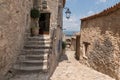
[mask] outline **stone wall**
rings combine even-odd
[[[2,75],[6,74],[6,73],[10,68],[12,63],[14,63],[17,55],[20,53],[24,42],[24,35],[26,30],[29,29],[30,19],[30,10],[32,6],[32,0],[0,0],[0,77],[2,77]]]
[[[10,69],[12,64],[14,63],[16,59],[18,54],[21,53],[25,39],[24,40],[25,33],[30,31],[30,26],[31,22],[30,15],[30,11],[33,6],[33,0],[0,0],[0,77],[5,74]],[[60,54],[61,54],[62,50],[61,51],[61,47],[62,49],[60,41],[62,41],[62,22],[63,1],[61,0],[48,0],[47,2],[48,6],[47,10],[51,13],[50,20],[50,34],[52,33],[53,29],[55,29],[55,33],[54,46],[53,44],[54,50],[52,54],[50,54],[50,65],[51,63],[50,70],[50,74],[52,74],[52,73],[56,67],[58,63],[58,59]],[[39,2],[38,1],[37,5],[40,4],[40,8],[42,6],[41,3],[43,1],[39,0]]]
[[[62,32],[62,25],[63,19],[62,21],[63,14],[62,16],[63,6],[63,1],[61,0],[48,0],[47,3],[48,1],[48,5],[47,12],[48,10],[51,14],[50,15],[50,33],[51,35],[49,36],[54,36],[52,42],[53,43],[52,47],[53,49],[52,50],[52,54],[50,54],[50,62],[49,60],[50,64],[50,76],[51,76],[55,69],[59,61],[58,61],[60,56],[62,52],[62,34],[61,36]],[[53,32],[54,30],[54,35],[52,34]]]
[[[80,55],[80,35],[78,35],[80,34],[76,35],[76,48],[75,52],[76,50],[75,55],[75,57],[78,61],[80,58],[79,59]]]
[[[74,37],[72,38],[71,39],[71,50],[74,51],[76,50],[76,38]]]
[[[119,20],[120,22],[120,15],[119,17],[120,11],[120,9],[119,9],[115,11],[106,15],[92,19],[88,20],[82,21],[81,26],[81,31],[80,48],[80,62],[85,64],[90,67],[94,68],[96,70],[106,74],[112,77],[118,79],[116,80],[120,80],[120,25]]]

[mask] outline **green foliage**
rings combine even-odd
[[[31,29],[38,29],[40,28],[36,26],[32,26]]]
[[[62,44],[62,49],[65,49],[66,47],[66,42],[63,41]]]
[[[32,9],[31,10],[30,16],[33,18],[39,18],[40,16],[40,11],[37,9],[34,8]]]

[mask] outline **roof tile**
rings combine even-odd
[[[91,16],[86,17],[81,19],[83,21],[91,19],[102,16],[106,15],[119,9],[120,9],[120,2],[115,5],[109,8],[107,8],[107,9],[102,11],[102,12],[95,14]]]

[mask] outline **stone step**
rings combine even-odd
[[[14,65],[13,69],[19,71],[28,71],[35,72],[35,71],[39,72],[44,71],[42,72],[47,72],[48,68],[47,65],[41,66],[28,66],[18,65]]]
[[[22,61],[18,60],[20,61],[16,63],[16,65],[27,66],[42,66],[46,65],[47,66],[48,65],[48,61],[46,60],[27,60],[23,61],[22,59]]]
[[[41,54],[39,55],[25,55],[26,59],[33,60],[44,60],[42,59],[47,60],[48,58],[48,54]]]
[[[23,60],[25,61],[21,61],[19,62],[24,63],[35,64],[39,64],[44,63],[42,64],[47,64],[48,61],[46,60]]]
[[[50,37],[48,36],[44,37],[43,35],[43,37],[39,36],[35,36],[33,37],[27,37],[27,40],[30,41],[50,41]]]
[[[28,44],[35,45],[40,45],[51,44],[51,41],[27,41],[25,45],[30,45]]]
[[[28,60],[41,60],[48,59],[48,53],[40,54],[31,54],[27,53],[29,54],[22,54],[18,56],[18,59],[23,60],[27,59]]]
[[[27,46],[30,47],[28,46],[33,47],[51,47],[51,44],[45,44],[41,45],[35,44],[29,44],[24,46]]]
[[[40,52],[38,53],[43,52],[49,52],[51,50],[47,49],[32,49],[26,50],[28,49],[23,49],[23,52],[33,52],[31,51],[36,52]]]
[[[45,44],[47,45],[25,45],[24,48],[27,49],[51,49],[51,45],[49,44]]]
[[[46,62],[42,63],[44,62],[39,63],[41,62],[37,63],[30,63],[26,62],[28,63],[24,62],[26,63],[20,63],[24,66],[41,66],[49,64]]]
[[[22,54],[20,55],[35,55],[46,54],[50,54],[51,53],[50,49],[24,49]]]

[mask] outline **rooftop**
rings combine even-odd
[[[86,17],[81,19],[81,21],[83,21],[96,18],[99,17],[109,14],[119,9],[120,9],[120,2],[115,5],[102,11],[102,12],[95,14],[91,16]]]

